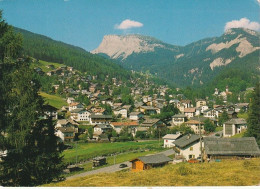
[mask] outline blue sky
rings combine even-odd
[[[238,26],[250,27],[256,30],[260,30],[259,20],[260,6],[260,0],[0,0],[0,7],[3,11],[3,18],[10,24],[36,33],[45,35],[54,39],[78,46],[90,51],[98,47],[102,40],[104,35],[113,34],[123,34],[136,33],[151,36],[170,44],[179,45],[185,45],[198,40],[208,37],[220,36],[224,31],[225,27],[234,27]]]

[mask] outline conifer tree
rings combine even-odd
[[[1,158],[0,167],[0,184],[4,186],[33,186],[51,182],[54,178],[58,178],[63,169],[62,158],[60,154],[61,148],[57,142],[57,138],[54,134],[54,125],[51,119],[43,119],[43,99],[38,94],[40,86],[37,80],[33,79],[33,71],[29,66],[30,58],[19,58],[22,42],[20,37],[13,33],[11,28],[3,21],[0,12],[0,48],[4,50],[0,56],[0,102],[1,106],[0,115],[0,150],[7,150],[7,155]]]
[[[251,99],[248,116],[247,122],[248,126],[247,130],[245,134],[245,136],[250,137],[255,137],[256,140],[258,145],[260,146],[260,83],[258,83],[255,88]]]

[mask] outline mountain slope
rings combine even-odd
[[[104,78],[108,75],[112,77],[116,76],[121,77],[125,79],[129,79],[131,74],[130,72],[124,69],[120,66],[109,60],[97,55],[94,55],[88,52],[81,48],[58,41],[56,41],[48,37],[30,32],[25,30],[14,27],[15,32],[21,33],[23,37],[23,46],[24,54],[31,56],[38,59],[43,60],[50,62],[55,62],[63,64],[74,67],[76,69],[91,75],[99,75],[99,77]]]
[[[118,49],[113,45],[115,37],[111,38],[104,37],[104,39],[99,47],[91,53],[96,53],[105,54],[111,58],[118,60],[125,68],[141,71],[148,71],[159,76],[160,77],[176,83],[180,86],[187,86],[192,85],[196,86],[208,83],[224,69],[235,68],[255,72],[259,71],[259,55],[260,51],[259,38],[259,33],[251,30],[238,28],[226,31],[222,36],[218,37],[204,39],[190,44],[183,47],[166,44],[153,38],[145,37],[138,35],[117,36],[116,44],[124,45],[124,48]],[[132,45],[129,52],[128,44],[132,44],[132,40],[142,42],[136,43],[133,50]],[[109,49],[109,53],[108,53],[103,49]]]

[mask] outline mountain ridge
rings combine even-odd
[[[113,49],[110,45],[110,41],[105,41],[104,49],[109,49],[110,53],[109,55],[105,51],[98,50],[92,52],[105,55],[116,60],[124,67],[128,69],[132,69],[138,71],[147,71],[169,81],[176,83],[180,86],[198,85],[202,85],[212,79],[221,72],[222,69],[235,67],[237,66],[241,66],[240,62],[243,60],[249,64],[247,70],[251,65],[252,69],[260,70],[260,67],[256,65],[259,61],[259,57],[256,52],[260,52],[259,36],[260,36],[259,32],[242,28],[234,28],[228,30],[220,36],[218,37],[207,38],[196,41],[184,46],[176,46],[169,44],[166,49],[163,44],[167,44],[159,40],[146,41],[142,44],[159,43],[151,48],[146,49],[142,45],[135,44],[134,48],[140,50],[134,50],[132,49],[126,53],[124,51],[127,47],[127,43],[124,43],[124,48],[119,49]],[[119,56],[109,56],[114,53],[117,53],[123,56],[123,58]],[[150,38],[141,38],[140,40],[148,39]],[[140,35],[135,35],[135,37],[140,37]]]

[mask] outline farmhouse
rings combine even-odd
[[[168,162],[172,161],[171,159],[163,154],[155,154],[157,155],[152,155],[139,157],[132,160],[129,162],[132,162],[132,171],[135,172],[149,169],[155,167],[161,167],[167,164],[168,164]]]
[[[199,157],[201,152],[200,149],[200,139],[199,135],[192,135],[188,134],[190,135],[186,135],[178,139],[173,142],[177,148],[175,149],[178,155],[182,155],[186,160]],[[203,148],[203,144],[202,142],[202,146]]]
[[[131,112],[130,115],[129,119],[131,120],[135,120],[136,121],[142,118],[143,118],[143,113],[139,112]]]
[[[184,123],[193,130],[195,134],[199,134],[200,130],[199,132],[199,125],[201,128],[201,133],[203,134],[205,133],[204,126],[204,122],[196,120],[190,120]]]
[[[213,159],[226,159],[230,158],[247,157],[259,157],[260,155],[260,151],[254,137],[233,138],[220,138],[206,137],[204,139],[205,153],[208,158]]]
[[[146,119],[140,126],[144,128],[148,129],[152,127],[156,129],[156,128],[161,127],[165,126],[164,125],[164,123],[159,119]]]
[[[108,124],[110,123],[112,119],[112,115],[99,115],[91,114],[90,119],[90,124],[94,125],[97,124]]]
[[[196,109],[194,108],[184,108],[184,113],[187,117],[188,119],[195,116],[195,113]]]
[[[72,142],[74,140],[75,134],[75,128],[73,127],[59,127],[55,133],[55,135],[59,137],[63,142]]]
[[[175,125],[179,126],[180,125],[185,122],[187,118],[186,115],[182,114],[177,114],[173,116],[172,119],[172,124]]]
[[[45,114],[44,118],[51,117],[51,118],[56,120],[57,118],[58,120],[58,111],[57,113],[58,109],[50,105],[44,105],[43,108]]]
[[[132,134],[134,137],[137,131],[138,126],[139,126],[138,122],[134,121],[130,121],[132,122],[111,122],[111,125],[115,131],[119,134],[124,127],[127,127],[128,128],[128,132]]]
[[[245,130],[247,129],[247,124],[245,119],[241,118],[234,118],[228,121],[223,124],[223,136],[226,137],[230,137],[236,134],[240,133]]]
[[[164,148],[169,148],[175,146],[173,143],[175,140],[181,136],[181,133],[177,132],[179,133],[173,134],[168,134],[163,137],[164,141]]]

